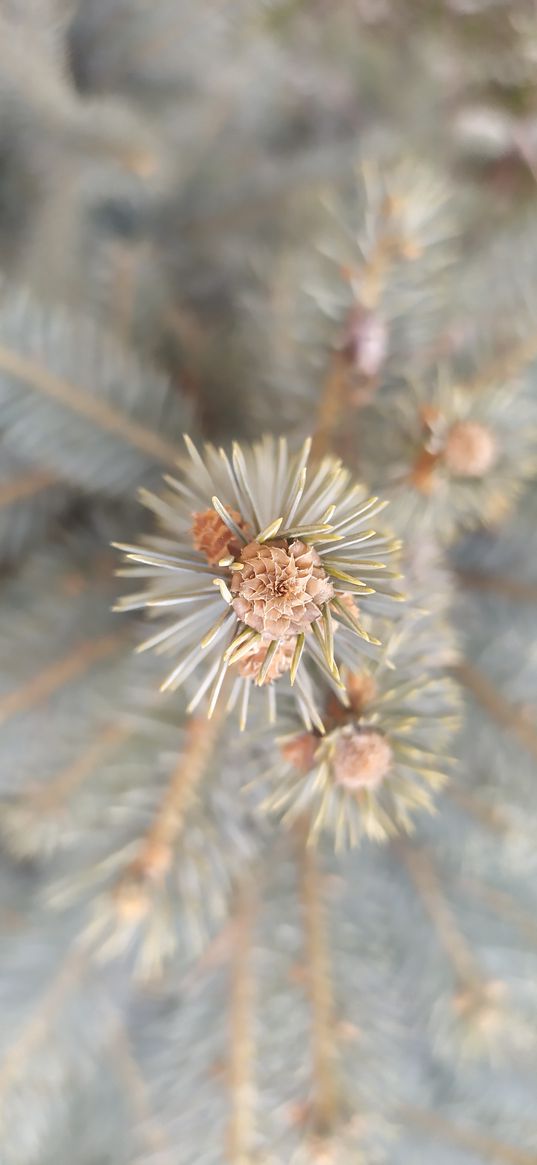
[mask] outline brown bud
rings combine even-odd
[[[140,878],[129,872],[119,881],[114,890],[114,904],[119,919],[124,923],[133,924],[141,921],[147,914],[150,902],[147,887]]]
[[[271,660],[263,681],[263,685],[274,681],[290,669],[295,647],[295,639],[290,639],[280,643]],[[238,660],[235,666],[240,675],[244,678],[256,681],[265,660],[269,645],[264,643],[260,646],[255,645],[249,653]]]
[[[341,352],[350,366],[358,375],[367,379],[374,379],[380,371],[386,358],[388,337],[385,322],[378,313],[359,305],[350,316],[343,337]]]
[[[493,1038],[498,1035],[505,1017],[504,1009],[506,997],[506,991],[505,984],[498,980],[491,980],[465,986],[454,996],[453,1003],[454,1009],[461,1022],[471,1025],[474,1030],[487,1039]]]
[[[312,734],[304,732],[283,743],[281,746],[282,755],[287,762],[304,775],[313,767],[315,755],[320,741]]]
[[[479,422],[467,421],[461,421],[454,424],[449,431],[445,443],[443,456],[444,462],[449,472],[458,477],[483,477],[491,470],[497,460],[498,448],[495,434],[487,427]]]
[[[210,565],[216,566],[221,559],[229,555],[237,557],[240,552],[240,547],[237,539],[223,520],[212,508],[202,512],[193,513],[192,536],[195,548],[203,553]],[[230,507],[226,507],[227,511],[232,519],[241,530],[246,530],[246,525],[238,512]]]
[[[335,782],[351,790],[363,788],[375,788],[382,782],[391,767],[393,756],[391,748],[386,738],[373,729],[353,730],[340,734],[335,744],[332,759],[332,765]]]
[[[349,672],[346,678],[346,690],[350,700],[350,704],[353,712],[357,715],[361,714],[366,706],[372,702],[375,697],[377,688],[374,677],[367,672],[357,673]]]
[[[343,606],[347,609],[348,613],[355,618],[359,618],[360,612],[357,602],[353,594],[349,592],[345,592],[338,595],[339,600]]]

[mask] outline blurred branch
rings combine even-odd
[[[406,1107],[401,1110],[401,1119],[427,1134],[463,1149],[497,1165],[537,1165],[537,1154],[505,1144],[485,1133],[455,1125],[449,1120],[433,1112],[412,1107]]]
[[[0,345],[0,372],[5,372],[30,388],[64,406],[88,420],[104,431],[116,435],[142,452],[167,465],[174,464],[182,450],[158,434],[149,430],[146,425],[137,422],[108,403],[61,378],[22,354]]]
[[[0,486],[0,508],[6,507],[14,503],[28,498],[53,485],[57,484],[58,480],[54,474],[45,470],[35,469],[22,473],[11,480],[3,482]]]
[[[93,774],[112,751],[120,746],[132,733],[133,729],[121,723],[112,723],[103,728],[97,735],[96,739],[88,743],[73,761],[47,781],[45,785],[36,789],[31,787],[21,795],[27,806],[40,815],[56,811],[69,796],[81,786],[85,779]]]
[[[124,632],[106,635],[80,643],[65,657],[52,663],[32,677],[18,688],[0,698],[0,724],[4,723],[17,714],[27,711],[50,697],[57,691],[82,674],[96,663],[115,653],[125,645],[126,637]]]
[[[335,1130],[341,1111],[340,1083],[338,1078],[336,1022],[329,951],[323,903],[324,886],[314,847],[308,844],[309,825],[297,828],[301,885],[301,896],[305,935],[305,968],[312,1019],[313,1097],[315,1132],[322,1137],[331,1135]]]
[[[252,965],[253,947],[253,935],[256,901],[252,884],[244,881],[238,887],[234,922],[231,964],[230,1037],[229,1084],[232,1111],[229,1126],[228,1157],[230,1165],[253,1165],[254,1138],[255,1134],[254,1030],[255,984]]]
[[[498,807],[485,804],[481,799],[470,791],[451,779],[442,791],[454,804],[472,817],[482,826],[499,834],[505,833],[509,827],[509,822],[506,814]]]
[[[185,827],[187,814],[199,784],[205,775],[216,748],[225,717],[225,706],[222,700],[210,722],[203,716],[191,718],[186,730],[186,744],[173,771],[160,806],[145,836],[140,843],[137,854],[119,879],[115,892],[121,902],[123,889],[127,891],[127,900],[130,900],[129,890],[133,881],[137,884],[151,878],[160,881],[169,870],[173,848]]]
[[[532,603],[537,601],[537,583],[526,582],[522,580],[502,575],[489,574],[480,571],[458,568],[456,572],[457,576],[464,586],[476,591],[489,593],[516,601]]]
[[[437,871],[430,856],[422,849],[417,849],[405,841],[399,840],[393,843],[394,851],[405,867],[424,907],[432,923],[436,934],[455,974],[458,984],[471,990],[481,989],[483,985],[483,974],[474,955],[460,929],[452,909],[444,896]]]
[[[464,875],[462,882],[463,889],[481,900],[494,912],[506,919],[508,923],[517,928],[532,945],[537,945],[537,919],[532,911],[521,906],[513,895],[501,889],[486,883],[482,880],[473,876]]]
[[[37,1003],[29,1017],[19,1030],[15,1039],[0,1062],[0,1096],[12,1084],[20,1072],[31,1060],[38,1049],[50,1034],[51,1029],[63,1006],[66,994],[77,984],[87,968],[87,959],[77,947],[73,947],[69,951],[65,960]]]
[[[517,738],[519,742],[533,757],[537,758],[537,732],[525,715],[509,702],[481,671],[468,661],[464,661],[454,668],[455,675],[491,718]]]
[[[113,1043],[112,1050],[119,1072],[132,1106],[133,1114],[141,1127],[144,1141],[149,1151],[157,1153],[164,1153],[166,1158],[170,1163],[175,1160],[175,1150],[164,1128],[157,1121],[151,1106],[147,1085],[133,1051],[126,1028],[121,1022],[117,1027],[116,1037]]]

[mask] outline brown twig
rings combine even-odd
[[[472,989],[483,986],[483,975],[473,953],[461,932],[454,914],[442,891],[437,871],[430,856],[422,849],[418,849],[403,840],[399,840],[393,843],[393,848],[404,865],[433,925],[436,934],[454,972],[459,985]]]
[[[54,695],[58,690],[87,671],[93,666],[118,651],[125,643],[125,634],[123,632],[102,636],[95,640],[88,640],[78,644],[69,654],[47,666],[13,691],[0,698],[0,724],[7,722],[10,718],[35,706]]]
[[[225,713],[223,700],[218,705],[213,718],[209,721],[204,717],[192,717],[188,723],[186,745],[174,769],[160,806],[149,829],[141,841],[138,852],[120,879],[119,887],[131,879],[159,878],[165,875],[168,871],[174,844],[184,828],[187,813],[199,785],[205,774],[218,740]]]
[[[313,846],[308,845],[307,837],[308,831],[305,826],[297,830],[298,834],[303,916],[305,932],[305,952],[307,983],[312,1016],[312,1046],[315,1132],[321,1136],[330,1135],[336,1127],[341,1111],[341,1098],[338,1073],[335,1007],[332,986],[330,962],[323,905],[323,880],[319,871],[317,855]]]
[[[64,1004],[66,994],[80,979],[87,967],[87,961],[80,950],[75,947],[70,949],[64,962],[38,1001],[33,1011],[18,1031],[14,1040],[5,1053],[0,1063],[0,1096],[17,1078],[21,1070],[33,1057],[48,1036],[52,1027]]]
[[[254,1036],[255,985],[252,963],[253,932],[255,919],[255,896],[252,885],[244,880],[237,892],[231,964],[230,1037],[230,1052],[228,1073],[231,1108],[228,1143],[228,1158],[231,1165],[252,1165],[255,1131],[255,1089],[254,1066],[255,1051]]]
[[[472,817],[481,825],[499,834],[505,833],[509,827],[509,822],[506,815],[500,808],[484,804],[481,799],[468,789],[464,788],[452,779],[442,790],[443,795],[449,798],[454,804]]]
[[[395,262],[402,259],[412,260],[417,256],[410,239],[406,239],[399,233],[396,223],[401,207],[399,200],[386,196],[383,201],[379,214],[378,233],[369,255],[355,274],[360,276],[360,306],[369,311],[377,310],[390,270]],[[356,371],[347,351],[343,348],[333,352],[318,406],[313,449],[316,456],[320,457],[329,452],[334,440],[340,418],[350,403],[351,395],[356,389],[355,377]]]
[[[320,188],[328,181],[333,184],[349,173],[352,164],[347,143],[327,149],[326,144],[316,152],[310,150],[297,154],[292,164],[285,167],[271,168],[270,172],[262,176],[263,186],[247,189],[235,200],[220,201],[218,207],[211,207],[207,210],[195,208],[188,221],[188,230],[192,236],[201,235],[205,238],[216,232],[242,226],[253,221],[288,199],[292,199],[305,191],[310,195],[313,186]],[[242,155],[240,161],[247,169],[250,161],[249,155]]]
[[[165,1130],[157,1120],[152,1110],[147,1085],[137,1060],[134,1055],[129,1037],[124,1025],[120,1022],[117,1026],[116,1036],[112,1048],[124,1086],[131,1101],[134,1114],[142,1129],[146,1148],[157,1153],[165,1153],[171,1163],[175,1161],[176,1151]]]
[[[456,666],[454,670],[457,677],[463,685],[472,695],[492,720],[509,731],[530,754],[537,759],[537,733],[534,727],[521,711],[511,704],[484,674],[477,667],[466,660]]]
[[[28,498],[58,483],[58,478],[50,472],[40,469],[34,469],[23,473],[0,485],[0,507],[3,508]]]
[[[349,385],[349,371],[348,360],[342,353],[336,352],[332,356],[319,403],[313,442],[313,455],[320,458],[329,452],[339,419],[344,407]]]
[[[400,1113],[401,1119],[417,1128],[426,1134],[457,1146],[498,1165],[537,1165],[537,1154],[503,1143],[486,1133],[452,1124],[448,1119],[432,1112],[412,1107],[404,1107]]]
[[[173,465],[181,452],[180,448],[143,424],[134,420],[117,408],[55,374],[28,357],[4,346],[0,346],[0,369],[26,386],[59,403],[92,423],[105,432],[112,433],[144,454],[166,465]]]
[[[516,578],[484,573],[480,571],[472,570],[458,569],[456,573],[459,580],[466,587],[482,592],[486,592],[515,601],[526,602],[537,602],[537,583],[525,582]]]
[[[533,329],[531,334],[521,339],[516,341],[503,352],[498,352],[465,384],[465,388],[471,391],[477,391],[490,385],[495,382],[504,383],[537,358],[537,336]]]
[[[131,337],[141,270],[147,262],[149,253],[149,246],[145,242],[135,247],[115,244],[112,249],[112,292],[107,301],[107,308],[112,313],[114,326],[123,343],[128,343]]]
[[[464,876],[461,884],[468,893],[474,895],[485,903],[493,912],[506,919],[512,925],[524,935],[533,945],[537,945],[537,920],[533,912],[523,907],[510,893],[490,885],[475,877]]]
[[[107,726],[98,733],[97,737],[86,746],[73,761],[48,780],[46,785],[27,789],[24,800],[40,813],[49,813],[58,808],[71,794],[77,790],[87,777],[91,775],[107,756],[132,734],[132,728],[122,723],[114,723]]]

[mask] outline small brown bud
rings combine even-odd
[[[392,750],[386,738],[373,729],[353,730],[340,734],[335,744],[332,760],[334,778],[337,783],[351,790],[362,788],[375,788],[381,783],[390,769],[393,757]]]
[[[435,406],[425,402],[421,407],[419,411],[423,428],[427,429],[431,432],[441,423],[442,419],[441,411]]]
[[[146,845],[140,863],[143,872],[147,878],[157,880],[169,872],[172,859],[172,852],[167,842],[150,840]]]
[[[467,421],[461,421],[454,424],[449,431],[445,443],[443,457],[444,462],[449,472],[458,477],[483,477],[491,470],[497,460],[498,448],[495,434],[487,427],[479,422]]]
[[[341,351],[352,370],[360,376],[369,379],[375,378],[380,371],[386,358],[388,337],[386,325],[381,316],[376,312],[359,305],[350,316],[343,338]]]
[[[117,914],[121,921],[128,924],[140,922],[148,912],[149,906],[149,897],[147,888],[139,877],[128,874],[116,886],[114,892],[114,902]]]
[[[348,592],[338,594],[338,597],[341,603],[354,618],[359,618],[360,612],[357,602],[353,594]]]
[[[374,700],[377,689],[376,683],[374,677],[367,672],[357,673],[350,672],[346,678],[346,690],[349,697],[352,710],[356,715],[360,715],[366,706]]]
[[[228,555],[238,556],[240,552],[240,547],[237,539],[220,516],[212,508],[202,512],[193,513],[192,534],[193,542],[196,549],[202,552],[210,565],[216,566],[220,560]],[[238,512],[230,507],[226,507],[227,511],[232,519],[241,530],[246,530],[246,525]]]
[[[464,988],[455,995],[453,1002],[454,1009],[461,1022],[471,1025],[474,1030],[487,1039],[492,1039],[498,1035],[505,1017],[504,1009],[506,997],[506,991],[505,984],[498,980],[490,980],[482,983],[469,986]]]
[[[433,494],[438,485],[438,479],[435,472],[439,459],[440,454],[429,451],[426,447],[421,449],[414,466],[409,475],[409,481],[413,487],[426,496]]]
[[[313,735],[309,733],[302,733],[280,745],[281,749],[282,755],[287,762],[304,775],[308,773],[313,766],[316,752],[320,741]]]
[[[289,639],[280,643],[270,662],[268,669],[262,683],[265,684],[273,682],[290,669],[295,649],[295,639]],[[238,660],[235,666],[240,675],[244,678],[256,681],[265,660],[269,644],[262,644],[259,648],[256,644],[249,653]]]

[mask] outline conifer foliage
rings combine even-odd
[[[537,732],[537,251],[535,11],[527,0],[332,0],[0,0],[0,1085],[0,1165],[417,1165],[537,1164],[537,872],[535,867]]]

